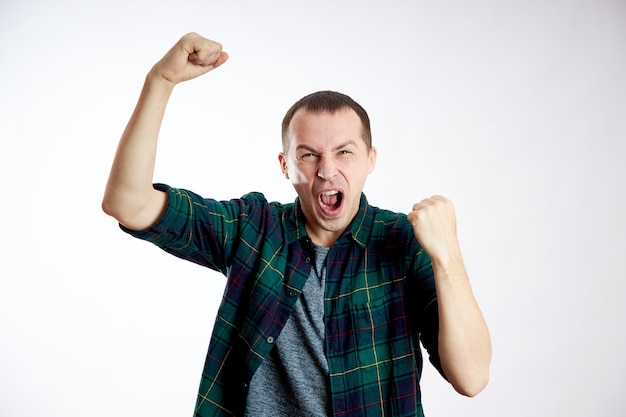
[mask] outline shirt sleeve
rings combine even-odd
[[[443,371],[438,350],[438,337],[439,327],[438,304],[436,299],[422,312],[420,319],[420,328],[421,342],[428,353],[429,361],[446,380],[448,379]]]
[[[438,350],[439,319],[438,312],[438,303],[434,275],[430,258],[417,242],[417,246],[413,268],[415,276],[417,305],[419,309],[416,313],[417,330],[420,336],[420,340],[427,353],[431,363],[443,377],[447,379],[442,368]]]
[[[149,229],[141,231],[132,231],[120,224],[121,229],[135,237],[152,243],[169,253],[178,257],[226,274],[230,259],[236,245],[242,224],[247,220],[251,204],[250,197],[227,201],[220,201],[204,198],[188,190],[173,188],[163,184],[154,184],[155,189],[166,192],[168,196],[168,201],[166,209],[161,218]],[[264,198],[259,194],[255,199]]]

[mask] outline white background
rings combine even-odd
[[[162,130],[155,180],[221,199],[258,189],[272,200],[292,201],[295,194],[279,170],[280,122],[286,109],[301,96],[320,89],[334,89],[351,95],[369,111],[380,159],[365,189],[371,204],[405,212],[420,199],[437,193],[449,196],[457,206],[460,238],[473,287],[492,332],[494,352],[490,385],[475,399],[460,398],[428,365],[423,381],[425,410],[432,416],[623,416],[626,384],[626,317],[624,255],[626,248],[626,2],[622,0],[462,1],[188,1],[4,1],[0,5],[0,183],[2,248],[0,266],[0,416],[191,416],[212,325],[225,280],[220,275],[174,258],[119,231],[116,222],[102,213],[99,205],[116,145],[134,106],[147,70],[185,33],[193,30],[222,43],[232,58],[222,68],[176,88]]]

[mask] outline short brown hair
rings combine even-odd
[[[372,145],[371,130],[369,117],[365,109],[350,97],[344,94],[333,91],[318,91],[302,98],[292,105],[285,115],[282,122],[282,139],[283,151],[287,151],[290,142],[289,129],[291,121],[294,115],[298,110],[303,109],[312,113],[328,113],[333,114],[340,110],[348,108],[354,110],[360,119],[362,126],[362,138],[369,150]]]

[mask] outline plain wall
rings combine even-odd
[[[270,200],[291,201],[296,195],[279,170],[280,122],[286,109],[304,94],[329,88],[350,94],[368,110],[380,159],[364,190],[372,204],[406,213],[414,203],[435,193],[449,196],[456,204],[460,239],[473,288],[491,329],[494,352],[489,386],[475,399],[460,398],[428,365],[422,383],[425,410],[428,416],[623,416],[626,366],[624,253],[626,249],[626,2],[602,0],[483,1],[223,1],[3,1],[0,5],[0,176],[2,254],[0,264],[0,416],[191,416],[207,346],[225,280],[219,274],[174,258],[146,243],[129,238],[99,207],[117,142],[133,109],[148,69],[185,33],[193,30],[222,43],[231,58],[222,68],[176,88],[162,128],[155,180],[224,200],[254,190],[264,192]]]

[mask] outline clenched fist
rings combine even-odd
[[[175,84],[195,78],[208,72],[223,64],[228,58],[228,54],[222,50],[222,44],[205,38],[195,33],[189,33],[181,38],[153,68],[152,73],[159,76],[168,81]]]
[[[458,243],[456,227],[456,217],[453,203],[448,199],[442,196],[435,195],[414,205],[412,211],[407,215],[408,220],[413,226],[414,232],[418,241],[433,261],[443,262],[447,262],[460,255],[460,251]]]

